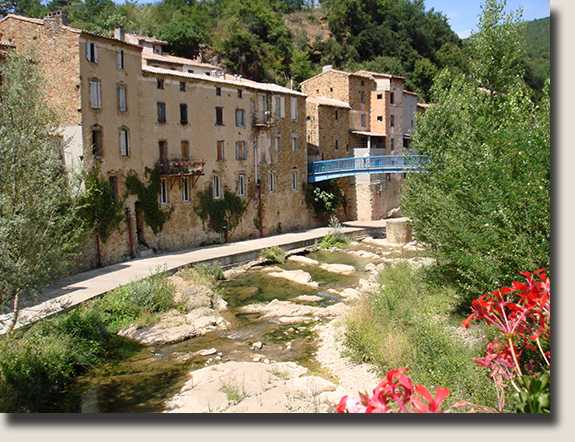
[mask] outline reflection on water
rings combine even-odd
[[[282,325],[271,321],[260,321],[258,314],[237,314],[237,308],[254,303],[268,303],[275,299],[299,301],[292,299],[302,295],[322,298],[305,304],[325,306],[338,302],[341,298],[328,291],[357,286],[359,279],[367,277],[363,270],[370,260],[341,252],[317,251],[306,256],[323,263],[338,263],[355,266],[357,273],[347,276],[326,271],[316,266],[307,266],[289,260],[279,267],[286,270],[301,269],[309,273],[320,286],[320,290],[290,282],[281,278],[270,277],[263,268],[255,268],[231,280],[223,282],[221,286],[222,297],[228,302],[229,311],[222,314],[232,325],[226,330],[218,331],[175,344],[147,347],[120,337],[116,338],[117,355],[90,370],[78,379],[58,400],[51,411],[64,412],[162,412],[165,401],[177,394],[188,379],[190,371],[218,361],[253,361],[256,354],[271,361],[293,361],[315,372],[321,369],[312,357],[315,350],[311,324]],[[217,350],[212,354],[203,357],[196,352],[213,348]],[[250,346],[257,341],[264,343],[262,350],[255,350]]]

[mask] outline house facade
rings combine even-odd
[[[304,185],[307,181],[305,94],[276,85],[259,83],[224,73],[219,67],[164,54],[162,41],[131,36],[118,30],[112,38],[69,27],[64,14],[51,14],[42,20],[9,15],[0,20],[0,32],[4,41],[37,60],[43,74],[48,80],[47,98],[60,117],[61,132],[66,141],[65,163],[72,168],[84,163],[96,166],[125,207],[125,220],[104,242],[97,239],[86,247],[86,261],[91,265],[118,262],[149,250],[170,251],[221,241],[221,234],[214,231],[196,212],[200,192],[209,192],[214,201],[224,199],[228,191],[245,201],[247,207],[236,229],[228,233],[230,241],[307,228],[313,224],[313,218],[305,202]],[[145,185],[150,169],[156,172],[160,181],[159,203],[162,210],[171,213],[160,232],[154,232],[146,221],[145,204],[138,196],[127,192],[126,177],[134,174]]]
[[[409,147],[410,132],[416,129],[415,115],[418,110],[418,98],[416,94],[403,89],[404,77],[361,70],[354,73],[345,72],[325,66],[323,72],[303,82],[300,87],[307,97],[308,118],[307,134],[310,152],[313,158],[326,159],[388,155],[403,155]],[[350,199],[350,214],[353,219],[362,220],[382,219],[388,211],[400,205],[400,191],[404,176],[400,173],[360,175],[349,178],[340,178],[342,187]]]

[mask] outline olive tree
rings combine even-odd
[[[62,138],[58,135],[56,115],[48,106],[43,93],[45,83],[31,58],[12,53],[0,65],[2,80],[0,91],[0,311],[14,310],[12,329],[16,323],[20,309],[32,300],[43,284],[62,274],[75,256],[82,231],[77,215],[75,192],[80,187],[72,185],[72,175],[64,168]]]
[[[484,3],[478,33],[470,38],[473,52],[471,77],[445,70],[436,77],[432,91],[432,104],[418,120],[418,128],[412,144],[419,154],[428,155],[427,173],[411,174],[405,186],[402,203],[404,211],[412,220],[417,239],[428,245],[437,258],[439,269],[467,295],[483,293],[517,278],[519,272],[550,267],[550,82],[544,90],[545,97],[538,106],[530,100],[530,92],[523,81],[520,13],[508,14],[503,12],[504,3],[489,0]]]

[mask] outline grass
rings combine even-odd
[[[481,355],[485,347],[485,341],[474,336],[466,337],[460,322],[463,318],[455,311],[458,295],[453,289],[430,282],[426,269],[413,269],[408,263],[399,263],[394,266],[385,268],[378,276],[381,289],[362,298],[347,319],[345,341],[349,354],[356,359],[373,364],[382,376],[389,370],[407,366],[414,382],[430,387],[441,386],[449,388],[451,392],[449,399],[450,403],[462,400],[484,405],[495,405],[495,397],[492,383],[484,373],[478,370],[474,360]]]
[[[220,389],[226,396],[227,400],[233,404],[236,404],[240,402],[248,396],[245,390],[244,384],[239,382],[238,380],[234,378],[220,380],[222,384]]]
[[[192,284],[205,286],[215,291],[217,291],[218,282],[224,280],[225,278],[221,265],[217,262],[212,264],[201,263],[199,264],[186,266],[175,274]]]
[[[336,216],[332,216],[328,225],[329,229],[328,234],[324,237],[320,243],[320,248],[325,249],[330,249],[334,248],[341,249],[346,248],[349,244],[355,240],[355,235],[347,235],[343,233],[343,227],[339,221]]]

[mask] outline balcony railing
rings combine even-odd
[[[277,119],[275,113],[268,111],[264,112],[260,111],[253,111],[252,116],[252,126],[257,127],[273,127],[277,126]]]
[[[204,169],[205,161],[191,160],[173,159],[166,161],[158,161],[155,166],[161,176],[183,176],[204,175]]]

